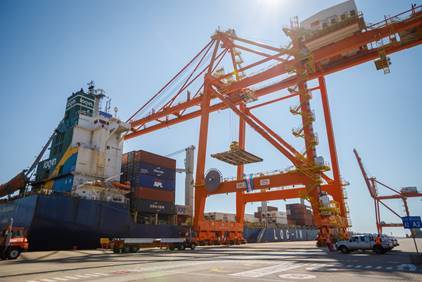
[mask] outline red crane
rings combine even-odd
[[[401,227],[404,225],[401,223],[386,223],[381,220],[380,208],[380,204],[382,205],[394,214],[401,219],[401,216],[384,202],[383,200],[401,199],[403,202],[406,216],[410,216],[409,208],[407,202],[407,198],[418,197],[422,197],[422,193],[418,193],[416,189],[413,191],[407,191],[405,188],[399,191],[381,182],[374,177],[368,177],[363,165],[362,160],[359,155],[356,149],[353,150],[357,160],[364,179],[370,194],[374,201],[377,231],[380,236],[382,233],[383,227]],[[391,195],[379,195],[378,193],[377,184],[395,193]]]
[[[323,245],[328,236],[347,237],[348,215],[343,191],[344,185],[341,179],[325,80],[325,76],[375,59],[377,69],[388,70],[389,62],[387,55],[422,44],[422,6],[413,6],[409,10],[370,26],[366,26],[361,15],[356,14],[339,23],[337,31],[357,26],[358,30],[322,45],[317,43],[330,37],[330,28],[319,33],[308,34],[299,25],[297,18],[292,21],[290,27],[282,29],[292,42],[287,46],[282,48],[239,37],[234,30],[217,31],[205,47],[146,103],[130,117],[131,131],[125,138],[130,139],[198,117],[200,121],[195,188],[194,227],[200,241],[209,243],[224,240],[235,243],[243,240],[243,223],[245,204],[250,202],[297,198],[305,198],[310,201],[316,225],[319,229],[318,243]],[[236,165],[237,179],[221,182],[216,189],[208,189],[205,184],[205,167],[210,113],[226,109],[233,111],[239,118],[239,134],[236,147],[223,156],[236,158],[231,163]],[[245,130],[246,124],[252,128],[293,164],[293,169],[269,175],[259,174],[251,179],[244,179],[244,167],[250,160],[241,157],[247,155]],[[290,112],[300,118],[301,128],[293,130],[293,135],[304,140],[304,153],[295,148],[252,112],[256,109],[277,102],[286,101],[296,98],[298,105],[290,108]],[[208,196],[223,193],[236,193],[236,223],[228,223],[209,221],[204,218],[205,201]],[[315,151],[319,141],[313,129],[314,115],[310,107],[313,95],[321,94],[331,165],[325,164]],[[245,64],[240,52],[250,53],[259,60]],[[255,191],[250,194],[244,180],[248,180]],[[318,86],[308,87],[309,81],[316,81]],[[225,70],[221,66],[231,67]]]

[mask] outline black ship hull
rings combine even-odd
[[[2,228],[8,224],[13,217],[13,226],[24,227],[27,231],[30,249],[31,251],[76,249],[91,249],[100,247],[100,237],[106,237],[110,238],[117,237],[148,238],[174,238],[179,237],[186,231],[183,226],[160,224],[161,225],[139,224],[134,223],[129,211],[129,206],[125,204],[74,198],[58,194],[59,195],[33,195],[0,204],[0,227]],[[318,230],[292,227],[279,228],[269,227],[270,228],[244,227],[244,238],[249,242],[273,242],[297,240],[315,240]]]
[[[58,195],[33,195],[12,201],[0,205],[0,223],[2,227],[8,224],[13,217],[13,225],[23,227],[27,230],[30,250],[52,250],[77,248],[81,249],[98,248],[101,237],[129,237],[152,238],[170,238],[179,237],[183,231],[182,226],[170,225],[157,225],[135,224],[129,212],[129,206],[125,204],[81,199]]]

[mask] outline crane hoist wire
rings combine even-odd
[[[196,71],[191,74],[191,70],[187,69],[179,76],[177,82],[175,79],[166,89],[168,93],[165,96],[161,95],[157,96],[156,101],[153,105],[148,108],[148,109],[152,109],[161,107],[164,103],[168,101],[169,98],[177,92],[178,92],[182,89],[183,85],[188,83],[188,82],[192,81],[192,77],[200,71],[204,66],[209,64],[209,61],[212,55],[211,53],[208,53],[203,59],[200,64],[196,66]],[[159,100],[157,99],[162,96],[163,97]]]
[[[159,97],[164,97],[169,98],[171,94],[174,94],[174,84],[181,85],[191,72],[192,71],[192,67],[196,65],[201,58],[204,57],[204,51],[208,55],[203,59],[198,69],[206,63],[209,64],[209,58],[211,57],[211,53],[209,51],[213,45],[211,40],[194,58],[186,68],[186,69],[172,78],[170,82],[153,96],[153,98],[148,101],[135,112],[128,120],[128,121],[132,120],[135,116],[140,116],[146,112],[150,113],[153,108],[158,106],[159,102],[156,101],[161,98]],[[155,103],[152,107],[151,104],[155,101]],[[169,91],[170,88],[173,91]],[[161,99],[160,102],[164,99]]]

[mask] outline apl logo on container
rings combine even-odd
[[[163,183],[159,180],[155,179],[157,180],[154,180],[153,185],[154,188],[164,188],[163,185]]]

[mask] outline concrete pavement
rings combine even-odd
[[[0,261],[0,281],[56,282],[61,281],[99,281],[103,282],[136,281],[289,281],[309,280],[322,281],[350,281],[399,280],[422,281],[422,265],[418,265],[410,260],[410,256],[414,251],[413,242],[409,239],[402,239],[398,248],[384,255],[376,255],[371,252],[359,252],[350,254],[330,253],[324,248],[316,248],[314,242],[293,242],[250,244],[230,247],[217,246],[201,247],[194,251],[172,251],[153,249],[143,250],[135,254],[114,254],[110,251],[92,250],[25,253],[17,261]],[[422,248],[422,242],[420,238],[417,243]]]

